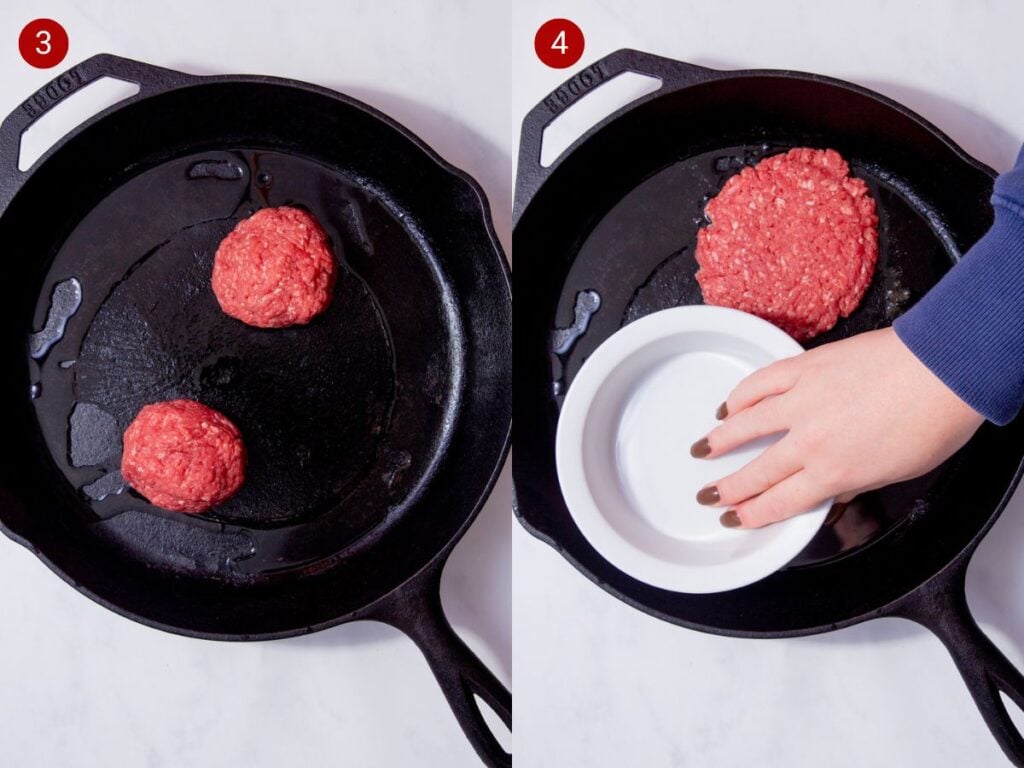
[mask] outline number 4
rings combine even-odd
[[[558,50],[564,56],[569,48],[566,42],[566,35],[565,30],[561,30],[550,47],[554,50]]]

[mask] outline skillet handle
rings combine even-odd
[[[1010,717],[999,693],[1004,694],[1024,710],[1024,677],[982,631],[973,618],[966,601],[965,578],[971,551],[963,555],[930,581],[888,610],[887,614],[912,620],[934,633],[943,643],[951,655],[987,725],[1001,748],[1013,765],[1024,766],[1024,739]]]
[[[513,758],[500,744],[488,726],[474,697],[479,696],[499,715],[507,727],[512,728],[512,695],[455,633],[444,615],[440,597],[440,580],[446,557],[437,558],[413,579],[371,607],[360,617],[384,622],[400,630],[414,641],[423,653],[464,733],[487,768],[511,768]]]
[[[620,74],[630,72],[660,79],[663,83],[658,90],[639,99],[635,103],[648,100],[660,93],[673,91],[724,76],[723,72],[631,49],[620,49],[579,71],[556,88],[526,115],[522,125],[514,207],[513,224],[517,221],[539,188],[558,164],[560,158],[546,168],[541,165],[541,153],[545,128],[569,107],[585,96]],[[596,125],[584,137],[595,130]]]
[[[71,67],[46,84],[15,108],[0,124],[0,195],[7,204],[29,173],[17,169],[22,133],[55,106],[96,80],[108,76],[137,84],[140,90],[137,94],[122,100],[121,104],[133,102],[149,96],[195,82],[198,77],[106,53],[96,55]]]

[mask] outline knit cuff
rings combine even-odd
[[[995,218],[992,228],[976,243],[953,269],[911,309],[896,320],[893,327],[898,336],[914,355],[967,404],[990,421],[1002,425],[1012,421],[1024,403],[1024,212],[1019,204],[997,194],[993,198]]]

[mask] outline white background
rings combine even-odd
[[[983,723],[946,652],[934,637],[902,620],[885,620],[820,637],[795,640],[747,641],[704,635],[663,623],[634,610],[601,591],[549,548],[518,527],[513,535],[515,713],[517,766],[662,767],[819,766],[982,767],[1008,765]],[[588,40],[580,67],[620,47],[633,47],[717,68],[762,67],[808,70],[852,80],[899,100],[930,119],[978,158],[1002,171],[1010,166],[1024,137],[1024,99],[1021,86],[1024,4],[1004,2],[818,2],[733,0],[729,2],[568,2],[521,14],[514,37],[529,36],[545,19],[557,13],[579,23]],[[1024,658],[1024,496],[1018,494],[978,552],[968,576],[969,601],[983,627],[1018,665]],[[538,65],[531,51],[519,50],[515,111],[522,114],[567,76]]]
[[[344,91],[390,113],[482,183],[492,203],[499,236],[508,248],[514,163],[520,116],[570,73],[547,69],[533,57],[532,33],[549,16],[568,16],[581,25],[589,41],[580,67],[620,47],[635,47],[713,67],[791,67],[843,77],[879,90],[923,113],[979,158],[1001,170],[1010,165],[1024,133],[1019,34],[1024,27],[1024,8],[1015,2],[751,2],[506,2],[302,2],[6,2],[0,16],[0,112],[7,112],[56,73],[30,69],[17,55],[15,39],[23,23],[42,14],[61,20],[72,38],[66,66],[102,50],[196,73],[256,72],[304,79]],[[610,598],[510,520],[511,487],[506,473],[480,519],[456,551],[442,587],[445,606],[462,634],[506,682],[515,663],[516,759],[520,767],[711,766],[996,766],[1005,764],[942,647],[922,630],[894,619],[802,641],[741,641],[701,635],[656,621]],[[228,646],[166,635],[114,616],[73,592],[21,548],[0,540],[0,745],[0,764],[22,767],[287,765],[476,766],[418,651],[396,632],[373,624],[346,625],[305,639]],[[1017,497],[984,543],[969,574],[969,598],[978,618],[1015,663],[1024,662],[1024,501]],[[513,539],[515,649],[512,645],[508,540]]]
[[[0,538],[0,765],[27,768],[286,766],[479,766],[417,648],[393,629],[370,623],[342,626],[306,638],[245,645],[198,641],[164,634],[115,616],[74,592],[24,550]],[[511,59],[503,39],[489,40],[477,33],[492,22],[460,4],[391,6],[375,2],[176,2],[4,2],[0,17],[0,112],[6,114],[62,69],[97,52],[111,52],[199,74],[260,73],[303,79],[347,92],[389,113],[482,183],[495,210],[499,235],[508,249],[516,123],[497,62]],[[511,674],[510,572],[511,490],[507,472],[478,521],[456,550],[443,580],[443,602],[457,629],[507,685]],[[16,40],[22,25],[41,15],[58,19],[72,41],[66,62],[52,71],[33,70],[18,57]]]

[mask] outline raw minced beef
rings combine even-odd
[[[172,400],[144,406],[124,433],[121,471],[126,481],[154,505],[171,511],[202,512],[233,496],[244,482],[246,454],[240,431],[226,416],[200,403],[189,400]]]
[[[863,180],[850,177],[848,163],[833,149],[798,148],[764,160],[730,178],[717,196],[707,204],[705,212],[710,224],[698,232],[696,258],[700,268],[696,275],[706,303],[744,310],[772,322],[798,340],[807,340],[833,327],[841,316],[849,316],[860,302],[872,278],[878,253],[876,204]]]
[[[263,328],[276,328],[308,323],[330,305],[337,277],[337,262],[330,248],[327,236],[315,218],[301,209],[286,206],[261,209],[237,225],[220,244],[215,255],[211,286],[224,313],[250,325]]]

